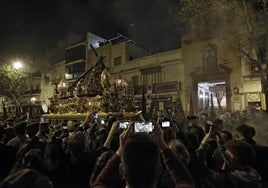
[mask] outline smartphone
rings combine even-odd
[[[96,113],[98,112],[94,113],[94,119],[98,119],[98,113]]]
[[[212,126],[211,131],[212,138],[213,137],[215,137],[218,130],[219,126],[218,124],[212,124],[214,125],[210,125]]]
[[[40,125],[40,132],[43,134],[49,134],[49,124],[45,122],[41,123],[40,123],[39,127]]]
[[[101,118],[100,121],[103,126],[105,123],[105,119],[103,118]]]
[[[68,128],[67,124],[63,124],[62,127],[63,130],[68,130]]]
[[[98,114],[99,113],[95,112],[93,118],[94,122],[97,122],[98,118]]]
[[[170,127],[170,121],[162,121],[161,124],[162,127]]]
[[[39,122],[42,123],[44,123],[45,122],[44,117],[40,117],[40,118]]]
[[[130,121],[120,121],[119,123],[119,127],[120,129],[124,129],[128,128],[129,122]]]
[[[153,131],[154,127],[152,123],[153,122],[135,122],[134,125],[134,132],[146,132],[148,133]]]

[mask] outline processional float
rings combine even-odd
[[[130,118],[143,119],[141,112],[136,110],[133,96],[134,94],[133,90],[126,81],[121,72],[115,79],[111,79],[108,67],[105,66],[104,62],[105,56],[98,56],[98,55],[92,45],[90,45],[98,59],[96,63],[85,72],[67,88],[67,83],[64,78],[57,84],[53,96],[49,98],[51,104],[49,108],[50,114],[44,114],[43,117],[50,120],[57,119],[67,120],[70,119],[84,119],[89,112],[98,112],[99,116],[106,117],[110,115],[122,117],[126,119]]]

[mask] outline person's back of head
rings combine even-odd
[[[199,143],[200,143],[205,135],[205,133],[204,128],[203,130],[201,126],[193,126],[191,130],[191,134],[192,132],[195,136],[198,142]]]
[[[227,142],[225,146],[226,146],[226,152],[225,160],[229,163],[228,165],[233,169],[243,169],[244,167],[251,166],[253,165],[256,159],[256,154],[252,146],[248,143],[244,141],[238,140],[232,140],[228,142]]]
[[[69,149],[74,153],[80,153],[84,151],[85,145],[85,138],[83,133],[79,132],[75,133],[69,137],[68,144]]]
[[[167,128],[165,128],[164,131],[164,138],[166,142],[167,143],[171,142],[174,138],[174,134],[172,129],[169,127]]]
[[[16,124],[15,123],[14,130],[16,135],[21,136],[25,135],[26,131],[27,122],[20,122]]]
[[[12,127],[8,127],[4,129],[3,141],[5,144],[9,142],[10,140],[16,136],[14,130],[14,128]]]
[[[218,130],[222,130],[224,128],[223,125],[223,120],[218,118],[214,120],[213,123],[215,125],[217,125],[218,129]]]
[[[197,125],[198,121],[198,117],[194,115],[190,115],[192,116],[187,116],[188,123],[190,123],[192,125]]]
[[[226,130],[222,130],[221,132],[220,130],[220,134],[224,142],[225,143],[233,139],[232,133]]]
[[[125,178],[128,186],[132,188],[154,187],[157,181],[159,174],[161,161],[160,157],[160,153],[156,144],[148,134],[144,133],[136,133],[129,137],[124,146],[121,158],[121,170],[122,174]]]
[[[3,180],[0,184],[0,188],[53,188],[53,184],[46,176],[42,175],[37,171],[32,169],[22,169],[10,175]]]
[[[237,136],[236,134],[237,138],[237,139],[246,141],[247,142],[251,144],[255,144],[256,143],[253,139],[253,138],[256,134],[254,127],[244,124],[241,125],[236,128]]]
[[[177,139],[173,139],[169,144],[169,147],[182,162],[187,165],[189,163],[190,159],[190,154],[187,148],[181,141]]]
[[[30,138],[32,138],[36,135],[39,130],[39,123],[37,122],[33,122],[34,123],[30,123],[28,126],[27,124],[26,132]]]
[[[42,151],[39,149],[32,149],[30,150],[26,153],[25,154],[23,158],[23,162],[24,166],[28,167],[26,168],[34,169],[40,172],[44,172],[45,170],[45,166],[44,162],[43,155]]]

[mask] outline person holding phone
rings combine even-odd
[[[144,132],[149,133],[153,131],[154,127],[153,123],[151,122],[135,122],[134,125],[134,132]]]
[[[232,187],[255,188],[261,188],[267,186],[263,186],[263,182],[262,178],[259,173],[254,167],[254,163],[256,159],[256,154],[253,147],[248,143],[244,141],[238,140],[229,140],[226,144],[222,145],[222,139],[220,135],[221,134],[217,134],[219,147],[221,147],[221,151],[224,161],[222,165],[221,172],[218,172],[211,168],[206,165],[207,161],[204,157],[206,152],[205,147],[212,135],[212,126],[208,133],[204,137],[198,150],[199,161],[203,161],[203,166],[199,168],[202,173],[206,182],[204,182],[212,187],[218,187],[223,188],[227,187],[234,188]]]
[[[36,136],[39,140],[40,142],[47,143],[50,141],[53,135],[52,136],[52,132],[49,126],[49,123],[45,122],[41,123],[40,121],[39,126],[39,130],[36,135]]]
[[[116,184],[115,179],[121,174],[124,178],[127,187],[132,188],[136,187],[143,188],[156,188],[161,169],[161,155],[166,167],[174,180],[175,187],[194,188],[194,182],[190,174],[184,165],[168,147],[164,140],[163,131],[158,123],[154,123],[155,128],[152,134],[140,133],[133,133],[133,129],[134,123],[131,123],[129,127],[120,135],[120,146],[116,152],[109,160],[101,172],[92,186],[92,188],[97,188],[112,187]]]

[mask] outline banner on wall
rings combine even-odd
[[[261,101],[261,97],[260,93],[248,93],[247,96],[247,101],[250,102],[260,102]]]

